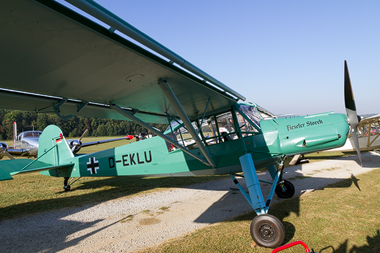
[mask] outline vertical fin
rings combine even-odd
[[[38,160],[44,162],[54,165],[59,165],[63,161],[74,156],[67,143],[64,137],[60,128],[54,125],[48,125],[44,130],[41,135],[39,139]]]

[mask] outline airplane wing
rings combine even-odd
[[[85,147],[87,147],[100,144],[111,142],[122,140],[130,140],[134,137],[132,136],[125,136],[127,137],[122,137],[118,138],[110,139],[98,141],[88,142],[82,144],[82,148]]]
[[[362,118],[359,123],[358,126],[358,127],[363,126],[367,126],[369,124],[378,123],[380,120],[380,114],[376,114],[378,115],[369,116],[371,117]]]
[[[364,151],[368,151],[380,148],[380,114],[376,114],[378,115],[374,115],[367,117],[363,117],[359,122],[357,127],[359,132],[358,137],[358,141],[360,150]],[[356,150],[354,143],[352,139],[352,135],[349,135],[345,144],[341,147],[336,148],[327,150],[325,151],[333,151],[348,152]]]
[[[52,0],[3,0],[0,4],[0,31],[3,37],[0,43],[1,52],[0,67],[0,108],[28,110],[38,112],[55,112],[64,119],[74,115],[92,117],[127,120],[127,118],[110,108],[111,103],[128,110],[138,118],[148,123],[168,123],[168,116],[178,118],[178,114],[158,84],[159,79],[167,81],[189,119],[194,120],[207,109],[206,115],[225,110],[244,97],[194,66],[92,1],[78,0],[68,0],[96,17],[90,19]],[[132,43],[135,39],[140,43]],[[103,23],[95,20],[100,19]]]
[[[100,144],[122,140],[129,140],[133,139],[133,136],[131,135],[126,135],[128,136],[117,138],[109,139],[97,141],[87,142],[82,143],[81,141],[81,137],[79,140],[67,140],[67,142],[72,152],[76,153],[79,152],[80,149],[84,147],[87,147]]]

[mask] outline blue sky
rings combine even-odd
[[[358,114],[380,113],[379,101],[380,89],[380,1],[324,1],[287,1],[283,0],[261,1],[252,0],[240,1],[213,0],[205,1],[194,0],[190,1],[172,0],[163,1],[143,0],[135,1],[98,0],[95,1],[204,71],[246,97],[248,101],[255,102],[273,113],[303,115],[330,111],[345,112],[343,97],[343,76],[344,59],[348,62]]]

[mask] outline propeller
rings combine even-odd
[[[1,160],[4,156],[4,155],[8,157],[8,158],[14,160],[12,159],[16,159],[9,153],[8,152],[8,145],[6,143],[2,142],[0,142],[0,158]]]
[[[358,137],[357,133],[358,133],[357,127],[359,123],[358,117],[356,111],[356,107],[350,79],[347,63],[347,61],[345,61],[344,76],[344,86],[345,102],[346,112],[349,124],[350,124],[350,130],[359,159],[360,163],[360,165],[362,165],[362,161],[361,157],[359,144]]]
[[[81,149],[82,145],[82,141],[81,141],[82,139],[89,129],[88,127],[83,133],[78,140],[74,140],[69,143],[70,148],[73,153],[76,153]]]

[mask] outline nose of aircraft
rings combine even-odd
[[[263,120],[260,123],[264,136],[266,142],[269,148],[271,153],[278,153],[288,155],[318,151],[343,146],[350,132],[350,127],[356,149],[359,157],[360,163],[362,163],[360,153],[357,134],[358,118],[347,65],[345,60],[345,69],[344,86],[345,102],[347,115],[332,113],[317,114],[308,116]]]
[[[301,153],[312,152],[341,146],[345,143],[349,130],[346,115],[342,114],[328,113],[298,117],[284,118],[267,120],[260,122],[261,126],[266,142],[270,148],[271,152],[275,153],[279,153],[287,155],[292,155]]]
[[[38,150],[38,139],[34,140],[35,139],[30,139],[28,142],[28,144],[26,148],[26,150],[28,153],[28,155],[33,156],[37,156]]]

